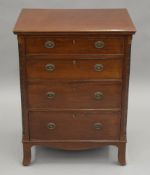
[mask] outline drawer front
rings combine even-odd
[[[95,111],[91,112],[61,112],[63,111],[58,112],[52,111],[54,112],[30,112],[29,115],[30,139],[37,140],[69,140],[67,139],[76,140],[96,140],[103,139],[112,140],[119,139],[120,123],[120,113],[118,112],[99,112]]]
[[[118,79],[122,77],[122,59],[116,59],[98,60],[94,59],[90,60],[52,60],[54,59],[48,60],[37,60],[33,59],[35,60],[28,60],[27,63],[27,77],[30,79],[35,79],[33,78],[40,79],[49,79],[60,78],[87,79],[91,78],[92,79],[97,79],[101,78],[108,79]]]
[[[45,54],[71,54],[119,54],[123,53],[124,49],[124,41],[123,37],[117,38],[119,37],[113,38],[115,37],[96,37],[98,38],[90,37],[92,38],[84,37],[80,37],[74,38],[68,37],[54,37],[48,36],[42,37],[38,36],[34,37],[33,36],[29,37],[26,37],[26,53],[27,55],[38,54],[38,55]]]
[[[81,81],[75,82],[72,81],[62,82],[51,81],[50,83],[45,83],[43,82],[42,84],[38,83],[30,83],[28,86],[28,100],[29,108],[72,108],[76,109],[81,108],[89,109],[89,108],[93,109],[98,108],[120,108],[121,100],[121,87],[120,83],[112,84],[104,84],[95,81],[91,82],[83,81],[82,83]]]

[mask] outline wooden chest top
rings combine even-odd
[[[23,9],[14,28],[14,33],[25,33],[48,32],[46,33],[53,32],[88,32],[115,33],[125,33],[123,34],[135,33],[135,28],[132,22],[127,10],[125,9]]]

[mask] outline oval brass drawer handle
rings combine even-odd
[[[46,64],[45,67],[46,70],[51,72],[55,70],[55,65],[53,64]]]
[[[51,130],[56,128],[56,124],[51,122],[49,123],[48,123],[47,127],[49,127],[47,128]]]
[[[52,41],[46,41],[45,43],[45,47],[48,48],[54,48],[55,47],[55,43]]]
[[[98,91],[94,93],[95,99],[97,100],[101,100],[103,97],[103,93],[99,91]]]
[[[103,65],[101,64],[95,64],[94,67],[95,71],[102,71],[103,69]]]
[[[95,123],[94,126],[95,129],[98,130],[102,129],[102,125],[103,127],[102,123]]]
[[[49,92],[48,91],[47,96],[49,99],[53,99],[55,96],[56,95],[55,92]]]
[[[95,43],[95,47],[98,48],[103,48],[105,44],[104,43],[103,41],[96,41]]]

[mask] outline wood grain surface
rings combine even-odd
[[[26,55],[35,55],[58,54],[105,54],[122,54],[124,50],[124,38],[122,37],[106,36],[108,37],[101,36],[97,36],[97,35],[92,37],[84,36],[79,36],[81,37],[76,36],[64,37],[65,36],[54,37],[50,35],[51,36],[41,37],[35,36],[29,37],[25,37],[26,49]],[[51,41],[55,44],[53,48],[47,48],[46,49],[45,44],[47,41]],[[95,45],[97,41],[100,41],[104,43],[104,47],[102,48],[96,48]]]
[[[41,59],[37,61],[36,59],[29,59],[26,64],[27,76],[29,80],[39,79],[43,80],[64,79],[81,79],[85,80],[94,79],[117,79],[121,80],[122,76],[122,58],[116,59],[93,59],[89,57],[91,59],[79,59],[81,60],[75,59],[60,60],[50,59]],[[47,68],[48,65],[52,65],[54,68],[54,70],[50,71]],[[99,71],[97,71],[96,66],[100,66],[103,68]]]
[[[79,81],[80,82],[67,81],[63,82],[57,81],[50,82],[36,83],[35,82],[28,84],[28,102],[29,108],[43,108],[54,109],[52,108],[61,109],[65,108],[74,109],[98,109],[105,108],[103,109],[117,108],[121,108],[121,92],[122,88],[120,83],[109,83],[93,82]],[[95,92],[99,92],[103,93],[103,95],[102,99],[97,100],[95,96]],[[56,94],[55,95],[54,98],[50,99],[47,97],[48,92],[52,92]]]
[[[30,131],[30,139],[33,140],[60,140],[60,138],[63,140],[97,140],[101,139],[104,140],[108,140],[119,139],[120,123],[120,113],[114,112],[96,112],[98,111],[90,112],[80,112],[76,111],[72,112],[63,112],[59,111],[61,112],[31,112],[29,113]],[[48,123],[54,123],[56,128],[52,129],[48,129]],[[96,122],[101,124],[101,128],[96,130],[95,126]]]
[[[14,28],[14,33],[18,33],[39,32],[102,32],[107,33],[105,32],[133,33],[135,32],[135,28],[126,9],[50,9],[23,9],[20,14],[20,16]]]

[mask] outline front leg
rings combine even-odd
[[[31,147],[30,143],[23,143],[23,160],[22,164],[25,166],[29,165],[31,161]]]
[[[122,165],[126,165],[126,143],[119,143],[118,146],[118,160],[121,166]]]

